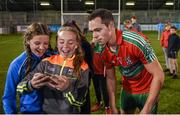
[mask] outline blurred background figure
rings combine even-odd
[[[168,43],[168,56],[169,60],[170,64],[169,62],[170,73],[173,77],[173,79],[176,79],[177,77],[178,65],[177,61],[179,48],[180,48],[180,38],[177,34],[177,28],[174,26],[173,25],[170,29],[170,35],[168,41],[169,45]]]
[[[144,38],[145,38],[145,40],[149,43],[151,42],[149,41],[147,36],[141,32],[140,32],[134,27],[133,26],[131,21],[127,19],[127,20],[124,21],[124,30],[126,30],[134,32],[138,34]]]
[[[134,28],[136,28],[138,32],[141,32],[141,27],[139,23],[137,21],[137,17],[136,16],[132,16],[131,19],[132,24]]]
[[[169,65],[168,52],[168,48],[167,50],[168,46],[168,41],[170,33],[170,30],[171,24],[167,23],[169,24],[165,24],[165,27],[163,32],[162,33],[160,41],[161,47],[162,47],[165,59],[166,70],[165,68],[164,72],[169,72]]]
[[[128,20],[125,20],[123,24],[124,24],[124,30],[130,30],[137,31],[137,29],[133,27],[131,20],[127,19]]]

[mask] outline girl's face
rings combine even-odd
[[[71,57],[74,55],[76,48],[77,50],[78,44],[77,39],[76,41],[77,36],[74,32],[70,31],[60,31],[62,32],[58,32],[58,36],[57,45],[59,53],[59,54],[65,58]]]
[[[48,48],[49,44],[49,36],[47,35],[36,35],[30,40],[26,42],[29,44],[32,54],[33,52],[36,56],[40,57],[45,53]]]

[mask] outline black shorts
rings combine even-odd
[[[176,59],[178,56],[178,52],[176,51],[172,51],[174,50],[168,52],[168,58],[171,58]]]

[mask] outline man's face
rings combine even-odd
[[[90,21],[89,22],[89,29],[93,34],[93,41],[97,42],[102,45],[104,45],[109,41],[111,37],[110,36],[111,31],[109,27],[108,25],[108,27],[104,24],[102,24],[102,21],[100,17],[96,17],[96,18]]]

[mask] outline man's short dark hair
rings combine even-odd
[[[89,15],[88,20],[90,21],[96,18],[96,17],[100,17],[102,21],[102,23],[106,25],[107,27],[109,25],[112,20],[114,23],[114,19],[111,11],[108,11],[110,10],[99,8],[101,9],[97,9],[95,10]]]

